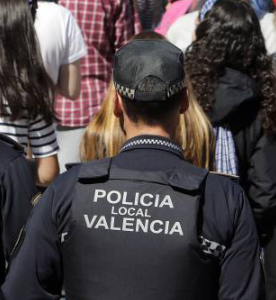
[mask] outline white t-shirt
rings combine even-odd
[[[167,33],[167,36],[168,40],[179,48],[184,52],[185,52],[189,45],[192,43],[194,31],[195,31],[197,22],[198,15],[198,11],[197,11],[190,13],[186,14],[178,19],[177,21],[172,24]]]
[[[43,61],[47,72],[56,85],[58,79],[59,69],[61,65],[69,64],[74,62],[85,56],[87,53],[85,43],[81,33],[81,31],[75,19],[69,10],[61,6],[54,3],[44,2],[39,2],[35,22],[35,27],[41,50]]]
[[[191,13],[187,14],[179,18],[169,29],[167,35],[168,40],[172,43],[178,47],[184,52],[185,52],[188,47],[192,42],[194,32],[196,28],[198,15],[198,11]],[[262,32],[264,37],[267,50],[269,54],[276,52],[276,32],[275,17],[273,13],[267,13],[260,21]]]

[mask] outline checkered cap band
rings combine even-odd
[[[178,83],[170,86],[168,90],[168,98],[170,98],[178,93],[183,90],[185,86],[183,81],[182,81]]]
[[[133,89],[132,89],[125,87],[122,86],[117,83],[114,83],[116,91],[122,96],[132,100],[134,99],[135,90]]]
[[[135,89],[132,89],[122,86],[115,82],[114,84],[116,90],[120,95],[132,100],[135,98]],[[176,84],[170,85],[167,92],[168,98],[171,98],[182,90],[183,90],[185,86],[183,81],[181,81]]]

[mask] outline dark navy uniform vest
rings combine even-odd
[[[1,208],[2,206],[2,199],[4,191],[3,190],[1,184],[3,175],[4,175],[6,169],[9,165],[19,154],[24,153],[23,148],[22,146],[12,139],[5,135],[0,133],[0,151],[1,155],[0,164],[0,194]],[[3,243],[1,238],[0,247],[0,283],[4,283],[5,273],[5,260],[4,256]],[[3,223],[2,216],[2,212],[0,215],[0,231],[2,234]]]
[[[66,297],[67,300],[154,300],[213,300],[217,299],[219,270],[217,261],[214,257],[204,254],[198,237],[201,233],[200,207],[207,171],[196,168],[181,160],[177,168],[163,172],[142,172],[120,169],[112,164],[110,159],[104,159],[81,167],[74,193],[74,198],[71,208],[71,220],[67,236],[63,244],[63,251]]]
[[[19,153],[22,154],[24,153],[24,149],[22,145],[13,140],[9,137],[5,135],[0,133],[0,149],[1,153],[0,168],[0,176],[2,176],[6,167],[8,166],[11,161],[17,157],[18,157]],[[11,151],[9,151],[10,148],[14,149]]]

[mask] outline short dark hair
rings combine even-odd
[[[176,108],[180,106],[181,92],[171,98],[164,101],[158,101],[158,99],[155,101],[145,101],[131,100],[127,98],[122,97],[125,110],[129,118],[132,122],[137,123],[140,121],[150,126],[162,124],[170,118],[171,114]],[[140,92],[162,92],[166,91],[167,85],[163,81],[156,77],[152,76],[149,76],[142,79],[138,85],[136,89]]]

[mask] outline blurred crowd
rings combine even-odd
[[[261,248],[260,256],[264,269],[267,300],[276,300],[276,75],[276,1],[270,0],[69,0],[0,0],[0,150],[1,163],[0,167],[1,183],[3,271],[10,260],[20,230],[37,200],[58,175],[80,163],[117,155],[126,139],[121,120],[113,114],[117,88],[113,81],[113,64],[115,52],[131,40],[166,40],[178,47],[184,54],[186,79],[185,84],[188,90],[189,108],[179,118],[175,140],[182,148],[185,160],[201,168],[227,175],[235,180],[243,187],[251,205],[257,226]],[[1,275],[2,284],[5,279],[5,270]],[[235,11],[235,1],[241,6]],[[9,167],[11,174],[7,175]]]

